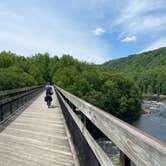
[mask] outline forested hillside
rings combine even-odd
[[[166,94],[166,47],[155,50],[135,55],[131,55],[127,57],[118,59],[116,60],[112,60],[103,64],[106,68],[112,71],[119,71],[127,73],[129,73],[135,80],[143,93],[156,94]]]
[[[31,57],[18,56],[10,52],[0,52],[0,90],[7,89],[17,88],[27,86],[38,85],[44,84],[49,81],[53,82],[57,85],[76,95],[89,102],[107,111],[125,120],[130,120],[138,117],[138,113],[141,109],[141,95],[138,88],[133,80],[126,74],[119,73],[115,72],[111,72],[104,68],[98,66],[94,64],[89,64],[84,62],[80,62],[69,55],[63,55],[60,59],[56,56],[50,58],[49,54],[37,54]]]

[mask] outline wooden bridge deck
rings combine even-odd
[[[33,103],[20,114],[17,118],[1,131],[0,136],[0,166],[57,166],[68,166],[79,165],[77,160],[73,146],[64,120],[63,115],[59,106],[56,96],[54,94],[53,100],[53,104],[54,108],[47,108],[46,104],[44,101],[44,97],[45,93],[43,92]]]

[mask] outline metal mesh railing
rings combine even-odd
[[[36,96],[42,91],[45,89],[42,87],[37,87],[34,89],[16,96],[1,100],[0,103],[0,121],[1,121],[5,120],[8,116],[15,112],[15,111],[26,103],[31,100]]]

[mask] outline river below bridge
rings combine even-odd
[[[142,105],[142,107],[145,111],[146,109],[148,113],[141,115],[141,116],[137,121],[133,122],[133,125],[149,134],[153,136],[166,143],[166,101],[161,102],[153,101],[144,101]]]
[[[145,110],[146,114],[142,114],[139,119],[133,122],[132,125],[133,125],[138,128],[162,141],[166,143],[166,101],[159,102],[157,101],[149,101],[145,100],[142,104],[142,109]],[[104,138],[101,138],[97,140],[97,141],[108,155],[114,162],[115,165],[120,165],[117,163],[119,163],[118,159],[119,157],[119,151],[117,147],[110,141],[109,141]]]

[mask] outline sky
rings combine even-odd
[[[31,56],[38,52],[43,53],[48,52],[51,56],[58,55],[59,57],[63,54],[69,54],[80,60],[100,64],[106,61],[150,50],[166,46],[166,0],[87,0],[29,0],[25,1],[21,0],[0,0],[0,51],[4,50],[13,52],[20,55]]]

